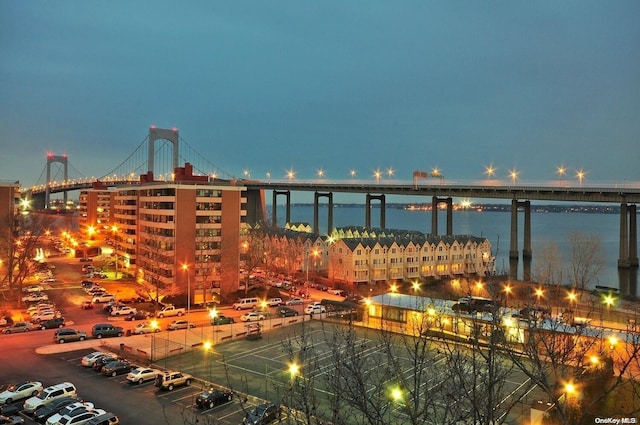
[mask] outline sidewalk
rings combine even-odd
[[[213,347],[217,344],[245,338],[259,337],[259,334],[312,319],[305,315],[283,318],[278,317],[255,322],[245,323],[241,322],[226,325],[206,326],[186,330],[164,331],[152,334],[135,335],[111,338],[93,339],[69,343],[45,345],[37,348],[35,353],[42,354],[54,354],[84,349],[108,350],[134,356],[140,360],[150,362],[198,349],[204,349],[209,343]]]

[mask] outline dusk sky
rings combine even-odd
[[[240,177],[245,169],[255,178],[283,178],[289,169],[300,179],[314,179],[318,169],[324,169],[326,179],[349,179],[349,170],[357,170],[357,179],[372,179],[373,170],[394,170],[394,179],[410,181],[412,171],[439,168],[448,180],[480,180],[487,166],[496,167],[496,178],[508,180],[509,170],[516,169],[522,181],[557,180],[556,168],[561,165],[567,168],[566,180],[575,180],[576,169],[586,171],[585,183],[640,181],[640,3],[636,1],[504,1],[500,2],[424,1],[153,1],[0,1],[0,127],[3,131],[0,153],[0,180],[19,180],[23,186],[43,183],[46,152],[69,155],[70,177],[103,176],[125,160],[143,142],[151,125],[161,128],[178,127],[181,136],[200,155],[228,173]]]

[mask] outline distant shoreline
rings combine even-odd
[[[574,213],[597,214],[619,214],[621,208],[616,205],[566,205],[551,204],[547,205],[531,205],[531,213]],[[511,204],[476,204],[469,206],[464,206],[460,204],[453,204],[454,211],[485,212],[511,212]],[[384,206],[388,209],[399,209],[418,212],[431,211],[432,207],[430,203],[388,203]],[[334,203],[333,208],[364,208],[366,204],[354,203]],[[313,203],[292,203],[290,207],[313,207]],[[319,203],[318,208],[327,208],[329,204],[323,203]],[[371,206],[372,209],[380,208],[380,204],[376,203]]]

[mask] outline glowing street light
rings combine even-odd
[[[534,292],[535,292],[535,296],[537,297],[538,305],[540,304],[540,301],[543,296],[544,298],[544,290],[541,288],[536,288]]]
[[[245,178],[250,178],[251,176],[251,174],[249,170],[245,169],[244,171],[243,169],[243,174]]]
[[[515,169],[513,169],[509,171],[509,176],[512,181],[513,184],[515,184],[518,178],[518,174],[519,174],[517,170]]]
[[[351,178],[355,178],[357,173],[358,172],[354,169],[351,169],[349,172],[349,174]]]
[[[566,173],[566,168],[562,165],[561,165],[556,168],[556,174],[558,174],[560,181],[562,181]]]
[[[421,290],[421,286],[419,281],[416,280],[412,282],[412,288],[415,292],[419,292]]]
[[[494,177],[496,170],[497,169],[492,166],[494,165],[490,165],[486,167],[485,168],[485,173],[489,179],[492,179]]]
[[[288,170],[286,175],[289,180],[294,180],[295,176],[295,174],[294,170],[290,169],[291,170]]]
[[[580,169],[576,171],[576,176],[578,179],[580,186],[582,186],[583,181],[586,175],[586,172],[581,169]]]
[[[386,172],[387,172],[387,176],[390,178],[393,177],[394,173],[395,173],[394,169],[390,167],[391,168],[388,168]]]
[[[574,304],[577,300],[577,294],[574,290],[571,291],[567,293],[567,297],[570,303],[571,308],[573,308],[573,302]]]
[[[382,175],[381,171],[378,169],[376,169],[373,175],[377,183],[379,183]]]
[[[289,374],[291,379],[293,379],[300,375],[300,366],[296,363],[295,362],[289,364],[288,371]]]
[[[319,178],[323,178],[325,174],[325,171],[322,169],[318,169],[316,174],[317,174],[318,179]]]

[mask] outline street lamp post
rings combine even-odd
[[[182,267],[183,270],[186,271],[187,275],[187,322],[189,321],[190,313],[191,296],[190,279],[190,273],[189,268],[187,264],[183,264]]]
[[[112,227],[113,237],[114,246],[115,260],[115,279],[113,280],[118,280],[118,255],[117,251],[118,245],[116,238],[117,233],[118,229],[117,226],[113,225]]]

